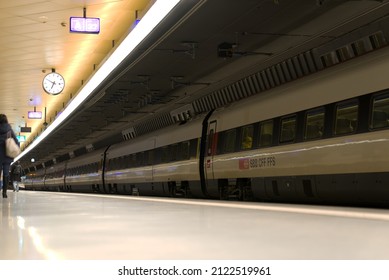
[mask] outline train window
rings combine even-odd
[[[118,170],[119,169],[119,165],[120,163],[119,158],[114,158],[113,161],[113,166],[112,170]]]
[[[123,169],[128,168],[129,164],[129,155],[125,155],[122,159],[121,169]]]
[[[122,169],[126,168],[126,157],[120,157],[119,156],[118,161],[117,169]]]
[[[224,137],[222,153],[230,153],[235,151],[236,135],[236,129],[232,129],[224,132]]]
[[[143,152],[139,152],[137,153],[136,154],[136,166],[139,167],[144,165],[144,154]]]
[[[207,154],[208,156],[212,155],[213,151],[212,147],[213,147],[214,136],[215,134],[214,129],[210,129],[207,140]]]
[[[296,132],[296,116],[294,115],[295,116],[290,116],[282,118],[281,121],[281,128],[280,143],[282,143],[291,142],[295,140]]]
[[[147,165],[152,165],[154,161],[154,150],[151,150],[147,151],[148,160],[147,161]]]
[[[130,167],[136,167],[137,165],[137,161],[136,154],[131,154],[130,157],[131,161],[130,159]]]
[[[358,115],[358,105],[357,100],[347,102],[343,102],[337,105],[336,108],[335,131],[335,135],[339,135],[351,133],[355,132],[357,127]]]
[[[140,166],[147,166],[148,164],[149,155],[148,157],[148,151],[141,152],[142,154],[142,165]]]
[[[126,166],[124,167],[129,168],[130,168],[132,163],[131,161],[132,159],[131,154],[127,154],[125,157],[125,162]]]
[[[114,170],[118,170],[119,168],[119,163],[120,165],[119,158],[114,158],[110,160],[111,164],[111,168],[109,169]]]
[[[124,169],[129,167],[129,159],[130,159],[129,155],[125,155],[124,157],[123,155],[122,162],[122,168]]]
[[[252,148],[253,140],[254,126],[252,125],[246,125],[248,126],[242,127],[241,142],[241,150],[245,150],[250,149]]]
[[[190,158],[196,158],[198,149],[198,142],[199,142],[197,138],[195,139],[190,140]]]
[[[161,163],[165,163],[169,162],[169,151],[167,146],[165,146],[161,148]]]
[[[154,151],[153,154],[153,164],[160,164],[161,162],[161,150],[162,150],[160,147],[153,150]]]
[[[260,123],[260,127],[259,131],[260,131],[259,143],[259,147],[262,147],[271,146],[273,137],[273,120],[268,120],[270,121],[265,121]]]
[[[108,161],[108,165],[106,167],[106,171],[110,171],[115,169],[114,168],[113,164],[114,166],[113,159],[109,159]]]
[[[190,158],[190,142],[188,141],[186,141],[181,143],[181,151],[179,155],[180,156],[180,160],[186,160]]]
[[[99,172],[99,163],[97,162],[96,161],[93,165],[93,172],[95,173]]]
[[[179,161],[182,160],[183,155],[182,154],[182,143],[179,143],[175,144],[175,161]]]
[[[325,112],[323,106],[322,108],[314,109],[307,112],[306,115],[305,131],[304,138],[306,140],[310,140],[322,138],[323,134],[325,116]]]
[[[370,121],[370,127],[371,129],[375,129],[384,128],[389,126],[389,95],[387,94],[385,95],[381,95],[374,98],[373,97],[372,108],[372,113]]]
[[[178,153],[179,149],[178,148],[178,144],[173,144],[169,146],[170,154],[170,161],[177,161],[178,157]]]

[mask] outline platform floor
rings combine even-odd
[[[130,259],[146,260],[167,259],[205,260],[214,259],[326,259],[389,259],[389,210],[270,204],[177,199],[122,196],[92,195],[23,191],[16,193],[8,191],[8,199],[0,199],[1,216],[0,259],[20,260],[43,259],[90,260],[103,259],[117,260]]]

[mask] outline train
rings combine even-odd
[[[126,141],[108,146],[50,166],[28,172],[24,182],[26,190],[34,190],[132,195],[253,201],[322,204],[364,205],[385,207],[389,205],[389,81],[388,77],[389,61],[389,48],[383,47],[375,51],[330,67],[301,79],[290,82],[218,109],[212,110],[187,121]]]

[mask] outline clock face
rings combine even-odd
[[[64,88],[65,84],[64,78],[59,74],[55,72],[53,72],[48,74],[44,77],[42,85],[44,90],[49,94],[56,95],[62,92]]]

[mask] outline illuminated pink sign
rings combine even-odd
[[[100,31],[100,20],[99,18],[81,17],[70,17],[70,32],[79,33],[98,34]]]
[[[28,119],[42,119],[42,112],[40,111],[28,111]]]

